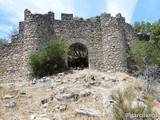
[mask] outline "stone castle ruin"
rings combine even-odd
[[[55,19],[53,12],[48,12],[48,14],[32,14],[27,8],[24,12],[24,21],[19,23],[19,34],[12,37],[11,43],[1,46],[0,47],[0,79],[8,79],[15,80],[20,79],[20,80],[29,78],[29,73],[28,56],[30,52],[40,50],[50,40],[55,36],[59,36],[68,44],[67,46],[69,47],[74,44],[78,43],[84,45],[88,51],[88,65],[90,69],[104,70],[111,71],[127,71],[127,64],[125,55],[124,55],[127,49],[128,42],[137,39],[132,28],[129,24],[125,22],[125,18],[121,16],[120,13],[113,17],[109,14],[105,13],[99,16],[95,17],[93,21],[89,19],[85,20],[81,19],[77,20],[74,19],[73,14],[61,14],[61,20]]]

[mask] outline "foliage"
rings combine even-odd
[[[58,38],[54,38],[41,50],[37,52],[31,53],[29,57],[30,62],[29,63],[31,67],[31,72],[33,77],[37,77],[39,78],[44,76],[51,75],[55,73],[57,73],[61,71],[65,68],[64,56],[65,52],[65,45],[64,43],[60,43]]]
[[[129,51],[127,55],[128,55],[128,58],[132,58],[136,63],[138,66],[140,72],[146,70],[148,66],[157,65],[160,67],[160,18],[158,21],[154,23],[144,22],[135,22],[133,26],[134,29],[137,34],[138,34],[139,38],[140,41],[133,41],[129,43],[130,50]]]
[[[151,40],[155,42],[155,44],[160,44],[160,18],[158,21],[152,24],[152,29]],[[160,49],[160,48],[159,47],[159,49]]]
[[[139,22],[135,22],[133,25],[133,27],[136,33],[140,35],[139,36],[143,37],[141,39],[141,40],[145,40],[147,39],[144,37],[148,36],[150,38],[146,40],[148,40],[152,41],[153,42],[158,43],[160,40],[160,18],[157,22],[153,23],[146,22],[146,23],[142,21],[141,23]]]
[[[4,38],[0,38],[0,45],[3,45],[7,43],[7,40]]]
[[[13,36],[17,35],[19,32],[17,27],[13,27],[9,33],[7,37],[8,38],[0,38],[0,45],[2,45],[7,44],[10,40],[11,42],[12,36]]]
[[[79,20],[84,19],[78,16],[74,16],[73,19],[74,20]]]
[[[150,95],[146,95],[146,101],[145,103],[146,107],[142,106],[140,104],[139,105],[137,100],[137,106],[132,107],[134,106],[132,104],[134,100],[135,102],[136,96],[134,89],[131,87],[127,88],[126,90],[122,91],[115,91],[111,94],[111,98],[115,101],[115,103],[113,107],[113,116],[115,120],[123,120],[128,119],[126,120],[130,120],[134,119],[129,117],[130,116],[126,116],[128,113],[133,114],[150,114],[154,113],[152,111],[152,105],[154,98]],[[142,119],[144,120],[146,118]],[[137,117],[136,119],[138,119]]]
[[[89,20],[93,22],[94,22],[98,19],[95,17],[90,17]]]
[[[160,64],[160,49],[159,49],[156,47],[157,46],[159,46],[160,48],[160,42],[155,46],[155,45],[147,41],[132,41],[134,42],[130,42],[129,47],[130,45],[129,57],[132,57],[136,62],[140,68],[144,68],[147,64],[148,65]]]
[[[8,33],[9,39],[13,38],[11,37],[14,36],[18,34],[19,33],[18,28],[14,26],[13,28],[12,26],[12,28],[9,34]]]

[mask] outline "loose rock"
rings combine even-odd
[[[82,90],[79,94],[80,97],[85,97],[91,95],[91,92],[89,90],[85,89],[86,90]]]
[[[66,105],[64,104],[59,104],[61,105],[56,105],[53,110],[54,111],[58,112],[59,111],[65,111],[66,109]]]
[[[6,101],[5,104],[6,107],[10,108],[14,108],[16,106],[16,102],[12,100],[8,101]]]
[[[4,96],[3,99],[9,99],[15,97],[12,95],[8,94]]]
[[[75,111],[78,113],[79,113],[91,116],[100,116],[101,115],[100,111],[94,109],[88,106],[84,105],[79,105],[75,107]]]
[[[55,96],[56,99],[59,100],[65,100],[76,101],[78,99],[78,95],[73,93],[57,93]]]

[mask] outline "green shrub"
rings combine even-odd
[[[31,69],[31,76],[34,77],[38,77],[38,78],[60,72],[64,70],[65,66],[64,53],[65,55],[65,45],[64,43],[60,43],[58,38],[53,38],[46,46],[42,48],[43,49],[37,52],[34,52],[29,55],[29,61],[31,62],[29,62]]]
[[[133,41],[129,43],[129,44],[130,49],[129,54],[130,52],[129,57],[135,60],[138,65],[138,66],[141,70],[146,69],[146,64],[147,66],[154,65],[158,65],[160,68],[160,18],[158,21],[153,23],[145,22],[135,22],[133,26],[134,29],[138,36],[140,41]]]
[[[79,20],[84,19],[78,16],[74,16],[73,19],[74,20]]]
[[[7,40],[4,38],[0,38],[0,45],[2,45],[7,44]]]
[[[130,57],[135,60],[135,61],[139,67],[139,68],[143,68],[142,69],[146,67],[146,65],[160,65],[160,48],[159,50],[160,44],[160,42],[156,44],[156,46],[150,42],[148,41],[132,41],[134,42],[130,42],[129,47],[130,47],[130,51],[128,53],[128,57]],[[158,49],[157,46],[159,46]]]

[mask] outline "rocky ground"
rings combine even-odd
[[[0,120],[112,120],[112,108],[115,102],[111,99],[110,94],[115,90],[122,90],[126,88],[131,86],[135,88],[144,88],[147,86],[143,80],[139,80],[124,73],[107,73],[95,71],[90,71],[87,69],[80,71],[76,71],[64,73],[60,73],[54,76],[44,77],[40,79],[35,79],[31,81],[0,81]],[[157,98],[154,102],[153,107],[155,113],[160,115],[160,91],[159,87],[153,87],[157,92]],[[141,92],[137,90],[136,93]]]

